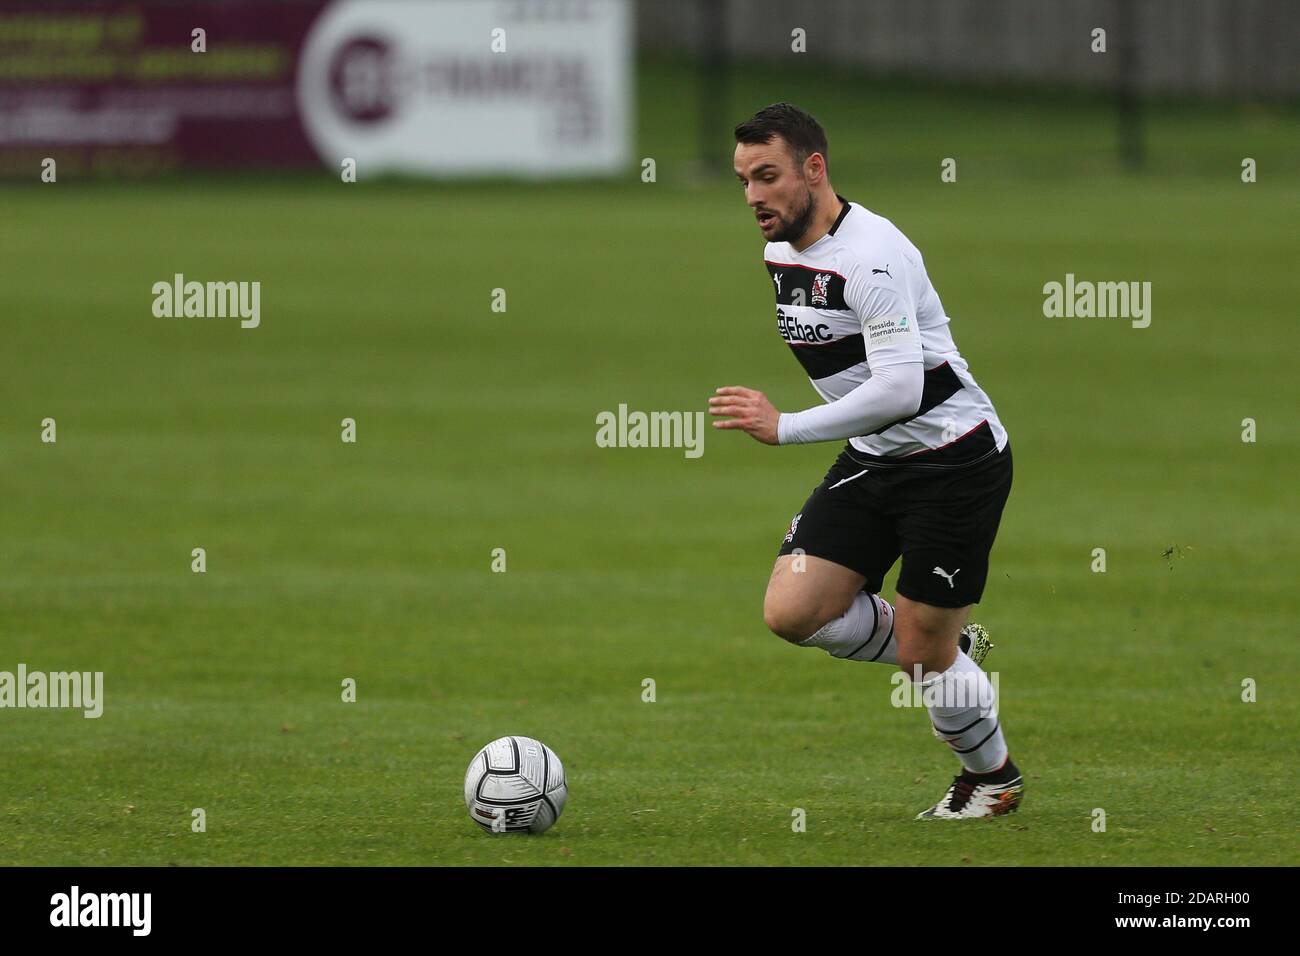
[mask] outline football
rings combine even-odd
[[[470,763],[464,781],[465,802],[471,819],[486,831],[495,833],[516,832],[542,833],[551,827],[560,816],[567,798],[567,783],[563,766],[557,755],[543,743],[530,737],[508,736],[493,741],[480,750]]]

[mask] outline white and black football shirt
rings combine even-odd
[[[764,258],[776,295],[777,328],[808,375],[815,390],[827,402],[838,400],[871,378],[872,366],[921,361],[923,369],[923,393],[918,413],[849,440],[855,457],[872,464],[963,465],[1005,448],[1008,436],[988,396],[975,382],[950,333],[949,322],[918,250],[892,222],[838,196],[843,205],[840,215],[828,233],[799,253],[786,241],[766,244]]]

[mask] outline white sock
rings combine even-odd
[[[959,650],[949,670],[919,683],[927,700],[931,722],[940,738],[950,746],[965,768],[973,773],[988,773],[1001,769],[1008,755],[996,708],[993,686],[988,677],[964,652]]]
[[[829,622],[799,645],[823,648],[834,657],[859,661],[897,664],[897,645],[893,639],[894,611],[888,602],[879,596],[860,592],[844,615]]]

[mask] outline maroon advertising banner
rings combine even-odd
[[[43,5],[0,2],[0,176],[32,177],[53,159],[59,176],[136,176],[182,169],[352,168],[359,176],[390,172],[420,175],[595,175],[616,173],[629,158],[631,32],[628,0],[230,0],[226,2],[75,2]]]
[[[295,94],[295,65],[309,27],[325,6],[324,0],[296,2],[0,5],[0,176],[31,176],[45,157],[57,157],[58,175],[141,175],[180,167],[252,166],[269,169],[320,164],[299,120]]]

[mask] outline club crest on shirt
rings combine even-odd
[[[812,283],[810,301],[813,306],[825,306],[828,300],[827,296],[831,275],[822,273],[817,273],[814,278]]]

